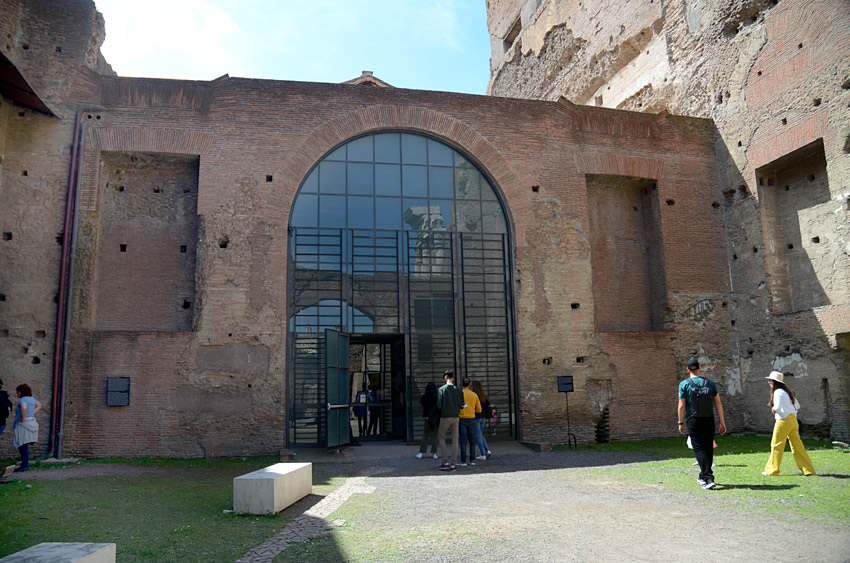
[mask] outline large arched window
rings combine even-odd
[[[312,170],[303,183],[294,205],[290,224],[295,227],[307,227],[423,231],[449,231],[477,233],[506,233],[505,215],[491,184],[475,165],[451,147],[437,140],[413,133],[388,132],[363,136],[347,142],[323,158]]]

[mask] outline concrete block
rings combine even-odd
[[[262,469],[234,478],[234,511],[238,514],[275,514],[312,492],[312,463],[278,463]]]
[[[0,559],[0,562],[9,563],[116,563],[116,543],[108,543],[44,542]]]

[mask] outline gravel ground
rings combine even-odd
[[[847,531],[809,521],[793,522],[793,516],[781,520],[737,507],[739,501],[724,496],[722,490],[702,491],[694,481],[695,495],[672,491],[657,483],[623,482],[584,468],[612,466],[644,460],[639,453],[578,451],[572,452],[508,454],[449,473],[438,472],[434,460],[394,459],[379,464],[385,472],[366,481],[377,488],[365,505],[381,508],[357,512],[341,531],[347,533],[403,530],[412,532],[411,538],[459,538],[448,541],[413,540],[407,561],[584,561],[631,562],[651,561],[850,562],[850,535]],[[362,462],[360,471],[369,472],[369,463]],[[718,481],[722,486],[722,468],[718,468]]]

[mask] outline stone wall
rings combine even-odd
[[[668,325],[676,336],[671,341],[680,374],[686,349],[697,353],[734,407],[727,411],[747,429],[767,431],[773,422],[764,405],[766,392],[763,377],[773,368],[793,374],[790,382],[805,404],[800,416],[804,428],[822,436],[847,437],[850,432],[850,375],[846,335],[850,330],[850,127],[850,5],[842,0],[685,0],[642,2],[555,0],[492,0],[487,5],[492,47],[490,95],[552,100],[564,97],[578,104],[710,117],[715,125],[717,183],[712,205],[723,217],[730,297],[712,299],[668,288]],[[681,230],[692,230],[691,220],[702,215],[702,210],[680,225]],[[667,264],[668,274],[683,266]],[[713,318],[717,332],[704,325]]]

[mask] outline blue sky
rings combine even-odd
[[[490,43],[486,23],[486,0],[94,0],[106,20],[106,40],[101,50],[118,75],[125,76],[210,80],[224,76],[337,83],[360,76],[362,70],[374,71],[374,75],[396,87],[484,94],[489,76]]]

